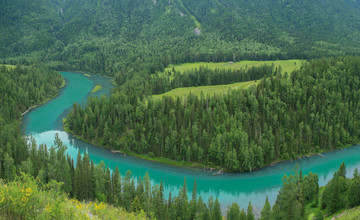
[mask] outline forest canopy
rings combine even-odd
[[[242,90],[232,90],[223,95],[190,95],[175,98],[164,95],[161,99],[145,98],[136,94],[126,95],[120,92],[115,92],[108,97],[90,98],[84,107],[74,104],[73,109],[67,117],[67,126],[73,133],[99,145],[112,149],[169,158],[176,161],[199,162],[206,165],[223,167],[231,171],[249,171],[269,165],[276,161],[296,158],[317,153],[324,150],[328,151],[359,143],[360,77],[360,57],[344,57],[313,60],[290,74],[272,72],[255,86]]]

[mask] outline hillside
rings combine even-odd
[[[60,183],[53,181],[43,185],[39,184],[39,179],[34,180],[34,178],[23,173],[18,176],[16,180],[11,182],[5,182],[0,179],[0,218],[3,219],[139,219],[147,219],[144,212],[137,214],[128,212],[122,208],[112,206],[102,202],[81,202],[75,199],[69,199],[67,195],[61,190],[62,183]]]
[[[120,74],[129,74],[124,78],[131,78],[133,72],[155,72],[170,64],[206,61],[218,62],[223,61],[237,61],[245,59],[305,58],[348,53],[358,53],[360,38],[360,4],[358,0],[331,1],[321,1],[273,0],[264,2],[259,0],[252,1],[242,0],[201,0],[197,1],[183,0],[151,0],[139,1],[121,0],[117,1],[105,0],[75,0],[71,1],[49,0],[5,0],[0,3],[0,32],[0,58],[7,62],[24,62],[30,60],[41,60],[50,64],[53,68],[79,70],[118,76],[120,83],[124,81]]]

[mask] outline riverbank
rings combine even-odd
[[[70,134],[80,140],[85,142],[96,146],[102,148],[109,150],[115,154],[119,153],[120,154],[127,155],[138,158],[150,161],[178,167],[183,167],[201,169],[208,171],[213,175],[219,175],[225,173],[230,175],[236,173],[246,173],[256,171],[268,167],[276,167],[279,163],[284,162],[293,162],[294,160],[298,160],[311,157],[318,156],[326,159],[327,157],[323,155],[323,153],[330,152],[338,150],[342,150],[349,147],[360,144],[349,144],[339,148],[330,150],[329,151],[321,150],[314,152],[310,154],[299,156],[292,158],[280,159],[271,163],[272,164],[267,164],[262,167],[254,169],[251,169],[251,171],[242,172],[238,170],[236,171],[230,171],[223,167],[219,166],[206,165],[204,164],[194,162],[178,161],[163,157],[159,157],[152,154],[139,154],[134,152],[121,150],[117,150],[111,149],[106,146],[101,145],[101,144],[94,141],[87,140],[87,139],[81,136],[74,134],[67,125],[65,117],[63,120],[63,127],[64,131]]]
[[[33,109],[45,104],[46,103],[51,100],[55,98],[59,95],[60,90],[66,85],[66,81],[64,77],[63,80],[62,84],[58,89],[57,93],[52,97],[49,97],[45,99],[42,103],[29,107],[26,111],[21,114],[21,116],[24,116],[25,115]]]
[[[167,158],[163,157],[159,157],[146,154],[138,154],[134,152],[121,150],[116,150],[110,149],[107,147],[105,147],[100,144],[93,141],[88,140],[85,138],[81,136],[74,134],[67,125],[66,118],[63,118],[63,127],[64,131],[70,134],[76,138],[80,140],[98,147],[106,149],[110,151],[114,154],[122,154],[126,156],[127,155],[141,159],[147,160],[149,161],[156,162],[173,166],[190,168],[194,168],[201,169],[209,171],[214,175],[223,173],[225,170],[224,168],[217,166],[211,166],[199,163],[182,161],[177,161]]]

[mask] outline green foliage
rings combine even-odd
[[[19,118],[20,113],[24,112],[29,108],[35,105],[41,104],[56,95],[64,80],[60,74],[54,71],[49,70],[46,66],[40,65],[26,66],[15,66],[12,68],[7,68],[4,66],[0,66],[0,83],[1,81],[0,90],[0,111],[1,117],[7,123]]]
[[[128,219],[146,219],[144,213],[135,214],[127,212],[120,208],[115,208],[106,204],[93,202],[86,203],[82,203],[74,199],[68,199],[65,193],[60,190],[62,183],[52,181],[40,187],[38,180],[34,180],[31,176],[21,173],[14,181],[5,183],[0,179],[0,217],[7,219],[87,219],[91,216],[92,218],[107,219],[117,218]]]
[[[268,197],[266,197],[266,200],[263,208],[261,212],[261,215],[260,220],[271,220],[271,206],[269,202]]]
[[[251,203],[250,201],[248,206],[247,213],[247,220],[255,220],[255,218],[253,212],[253,208],[251,204]]]
[[[322,207],[323,209],[327,208],[327,209],[330,213],[334,213],[336,211],[346,207],[348,198],[346,197],[348,196],[347,192],[349,188],[349,180],[342,174],[346,173],[345,167],[344,163],[342,163],[339,169],[334,175],[332,180],[328,182],[324,191],[322,195]]]
[[[2,2],[0,6],[2,17],[0,43],[1,58],[8,63],[23,63],[37,60],[46,61],[54,68],[64,70],[78,70],[115,76],[119,84],[128,83],[133,89],[136,84],[146,82],[144,75],[161,71],[169,64],[193,62],[224,62],[248,59],[254,60],[320,57],[359,52],[358,1],[277,1],[273,0],[268,2],[239,0],[223,1],[214,0],[208,1],[202,0],[194,2],[189,0],[175,1],[160,0],[154,1],[132,1],[126,0],[112,1],[82,0],[65,1],[14,0]],[[202,30],[198,36],[193,29]]]
[[[226,219],[229,220],[235,220],[240,219],[240,209],[238,204],[236,203],[232,203],[231,206],[228,207],[226,214]]]
[[[358,219],[358,218],[360,215],[360,207],[358,207],[360,206],[356,207],[352,209],[347,210],[343,213],[339,215],[336,219],[341,220],[351,220]]]
[[[172,75],[171,72],[165,75],[158,74],[154,76],[149,80],[152,87],[152,94],[158,94],[163,93],[175,88],[183,87],[202,86],[217,85],[221,85],[228,84],[236,82],[246,82],[260,79],[266,76],[273,75],[277,70],[274,65],[265,65],[267,64],[257,67],[252,67],[245,70],[242,69],[238,70],[227,70],[217,69],[213,70],[209,68],[205,67],[201,67],[198,69],[189,70],[182,74],[174,72]]]
[[[302,180],[298,178],[302,178],[297,174],[293,175],[287,176],[285,175],[283,178],[283,186],[280,190],[278,194],[274,209],[275,211],[278,207],[280,210],[276,215],[276,219],[301,219],[302,215],[301,213],[302,205],[300,199],[303,195],[300,194],[300,188],[303,186],[300,184]]]
[[[92,93],[94,93],[102,89],[102,86],[98,85],[97,84],[91,92]]]
[[[246,89],[257,84],[257,82],[255,81],[247,81],[249,82],[244,82],[231,84],[221,85],[210,86],[188,87],[182,87],[171,90],[168,92],[161,94],[157,95],[153,95],[154,98],[161,98],[165,96],[177,97],[181,97],[188,96],[190,93],[198,96],[203,95],[205,96],[222,95],[226,94],[230,91],[228,90]]]
[[[249,171],[260,168],[281,160],[293,159],[307,155],[312,155],[320,151],[336,149],[359,142],[359,136],[360,108],[359,57],[342,57],[314,60],[305,64],[298,70],[290,74],[278,73],[262,80],[255,86],[245,89],[231,90],[222,95],[198,95],[189,94],[183,97],[172,97],[164,96],[158,99],[131,94],[125,94],[119,91],[114,92],[109,98],[90,98],[86,107],[75,106],[66,119],[71,132],[91,142],[116,150],[130,151],[139,154],[153,153],[155,157],[163,157],[182,162],[197,162],[205,165],[222,167],[230,171]],[[316,197],[308,188],[306,199],[310,200]],[[311,180],[315,186],[316,180]]]
[[[170,65],[166,67],[164,72],[162,73],[163,75],[171,73],[179,73],[183,74],[187,72],[195,69],[199,69],[200,67],[209,69],[214,70],[218,69],[221,70],[239,70],[241,69],[246,70],[252,67],[257,67],[265,65],[274,65],[277,69],[281,68],[284,73],[286,72],[290,73],[300,68],[305,61],[301,60],[294,59],[292,60],[284,60],[262,61],[247,61],[245,60],[237,62],[223,62],[213,63],[211,62],[207,63],[203,62],[195,63],[188,63],[177,65]]]
[[[311,171],[304,179],[304,197],[307,202],[310,202],[318,198],[319,187],[318,182],[318,178],[317,174],[313,174]]]

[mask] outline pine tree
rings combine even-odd
[[[139,198],[136,196],[132,202],[131,205],[130,210],[133,212],[137,213],[141,211],[141,207]]]
[[[255,217],[253,213],[253,208],[251,204],[251,203],[250,201],[248,206],[247,213],[247,220],[255,220]]]
[[[341,163],[340,167],[338,171],[338,174],[344,178],[346,178],[346,167],[344,162],[342,162],[342,165]]]
[[[105,186],[107,201],[110,203],[114,203],[114,199],[113,199],[114,194],[113,193],[112,182],[110,173],[110,169],[108,167],[106,174],[106,179]]]
[[[265,205],[264,206],[261,212],[261,215],[260,220],[271,220],[271,206],[269,202],[268,197],[266,197]]]
[[[240,219],[240,209],[237,203],[232,203],[232,205],[228,207],[226,214],[226,219],[229,220],[236,220]]]
[[[215,199],[212,215],[212,220],[222,220],[222,217],[220,204],[217,198],[216,197],[216,201]]]
[[[194,185],[192,193],[192,198],[190,202],[191,215],[190,218],[193,219],[195,218],[197,210],[197,205],[198,207],[197,200],[197,187],[196,180],[195,178]]]
[[[15,175],[15,170],[14,159],[12,157],[11,158],[7,152],[6,151],[4,158],[4,178],[8,181],[12,181],[14,179]]]
[[[122,205],[122,201],[121,196],[122,193],[121,188],[121,176],[118,168],[116,165],[115,172],[113,174],[112,178],[113,192],[113,196],[114,204],[117,205]]]
[[[243,208],[240,213],[240,220],[247,220],[247,216],[245,211]]]

